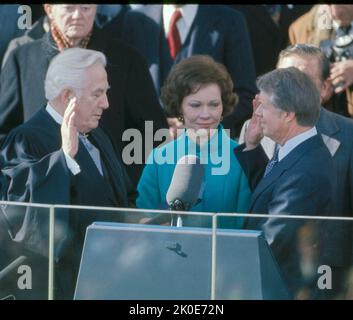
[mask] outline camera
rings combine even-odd
[[[320,47],[321,49],[329,59],[331,63],[336,62],[345,61],[343,60],[353,59],[353,35],[349,34],[348,35],[344,35],[332,40],[331,39],[325,40],[320,43]],[[344,84],[342,81],[334,86],[335,89],[343,86]]]
[[[348,35],[344,35],[332,40],[331,39],[325,40],[320,43],[320,47],[321,49],[329,59],[332,62],[336,62],[343,61],[349,59],[353,59],[353,35],[349,34]]]

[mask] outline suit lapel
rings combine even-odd
[[[187,55],[190,56],[196,54],[207,53],[209,54],[214,46],[214,42],[216,41],[217,34],[212,34],[211,29],[216,22],[220,19],[220,17],[216,17],[210,12],[210,8],[208,5],[202,6],[198,5],[198,10],[192,25],[190,29],[186,39],[184,45],[188,43],[189,45],[187,52]],[[202,26],[202,28],[199,27]]]
[[[329,112],[322,107],[321,106],[319,120],[317,124],[317,127],[320,132],[325,134],[329,136],[335,135],[338,131],[339,133],[340,129],[333,117],[331,117]]]
[[[261,194],[270,186],[277,181],[277,180],[283,173],[289,169],[298,161],[299,161],[302,156],[310,151],[310,149],[314,147],[313,144],[317,142],[317,139],[322,139],[317,134],[315,136],[305,141],[292,150],[287,156],[278,163],[266,177],[262,178],[253,193],[250,206],[250,212],[251,212],[256,201]]]
[[[256,8],[252,11],[254,15],[253,19],[255,19],[262,23],[261,25],[268,30],[268,34],[273,35],[278,35],[279,31],[279,29],[274,22],[271,17],[264,5],[259,5],[257,11]],[[280,21],[281,21],[283,12],[281,12],[281,17]]]
[[[147,5],[142,9],[144,14],[155,22],[157,25],[162,26],[162,5]]]
[[[42,43],[42,47],[44,54],[45,58],[46,56],[46,62],[48,68],[50,62],[53,58],[55,56],[59,53],[59,51],[51,35],[51,34],[50,30],[49,32],[45,33],[43,37],[41,39]]]
[[[144,38],[146,42],[146,48],[148,48],[148,55],[150,60],[150,72],[152,76],[154,82],[159,94],[159,89],[170,69],[173,63],[172,59],[170,55],[166,39],[165,38],[163,23],[162,5],[145,5],[141,12],[148,18],[146,19],[142,20],[146,22],[142,25],[142,29],[152,34],[147,34]]]
[[[338,149],[339,149],[341,142],[334,138],[339,134],[340,130],[340,129],[335,120],[333,116],[331,116],[329,112],[322,107],[321,108],[320,113],[320,117],[316,127],[317,127],[318,130],[322,135],[323,140],[326,146],[331,154],[331,156],[334,156]]]
[[[252,196],[250,206],[250,211],[251,213],[253,207],[256,202],[257,198],[270,186],[285,172],[288,167],[286,162],[284,158],[283,160],[278,163],[267,176],[262,178],[259,183],[256,187]],[[295,159],[298,160],[298,158]]]

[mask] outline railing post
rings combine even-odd
[[[54,234],[55,214],[55,210],[54,206],[51,206],[49,210],[49,262],[48,269],[49,267],[48,278],[48,300],[54,300]]]
[[[216,235],[217,227],[217,214],[212,215],[212,239],[211,258],[211,300],[215,300],[216,298],[216,243],[217,233]]]

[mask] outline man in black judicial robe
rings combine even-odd
[[[46,102],[44,90],[44,80],[50,61],[60,52],[64,50],[60,47],[51,27],[56,25],[65,42],[79,42],[73,46],[77,47],[86,44],[86,48],[103,52],[107,58],[107,67],[108,79],[112,90],[108,91],[110,107],[103,115],[99,125],[109,135],[118,156],[130,141],[123,141],[122,137],[126,129],[137,129],[145,137],[151,137],[158,129],[169,128],[165,116],[153,87],[153,83],[146,63],[141,55],[135,50],[121,41],[115,39],[107,32],[94,24],[96,13],[96,5],[92,4],[77,5],[71,4],[45,4],[44,8],[50,21],[50,30],[41,38],[14,48],[11,52],[7,51],[7,59],[1,71],[0,84],[0,146],[10,130],[30,119]],[[135,163],[125,167],[136,187],[144,165]],[[146,121],[153,121],[153,130],[145,127]],[[156,148],[159,142],[154,142]]]
[[[99,52],[77,48],[66,50],[53,59],[47,74],[46,83],[50,83],[61,75],[57,73],[60,68],[63,74],[69,68],[98,55],[94,63],[85,69],[86,79],[81,79],[86,85],[77,92],[73,89],[62,88],[59,95],[36,113],[30,120],[10,132],[5,141],[0,153],[0,160],[2,171],[2,200],[38,203],[120,207],[134,206],[136,194],[121,162],[117,157],[111,142],[106,134],[97,125],[103,111],[109,107],[106,92],[109,88],[106,72],[101,61],[105,56]],[[72,299],[86,227],[95,220],[116,221],[125,221],[123,214],[116,212],[102,212],[98,210],[56,210],[55,232],[55,299]],[[49,215],[47,210],[32,208],[21,210],[7,207],[2,212],[13,241],[21,244],[25,253],[30,255],[28,264],[33,263],[33,287],[40,291],[32,290],[26,298],[46,298],[47,291],[43,289],[43,282],[47,283],[48,232]],[[99,152],[101,166],[96,165],[94,157],[89,153],[93,145]],[[85,139],[81,134],[88,134],[89,148]],[[76,163],[76,169],[72,167],[72,163]],[[46,84],[46,95],[49,90]],[[41,259],[39,267],[37,259]]]

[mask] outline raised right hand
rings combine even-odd
[[[75,97],[70,99],[69,103],[64,113],[63,122],[61,126],[62,148],[65,154],[66,154],[73,158],[75,157],[78,151],[79,142],[78,137],[78,131],[75,125],[75,107],[77,101]]]

